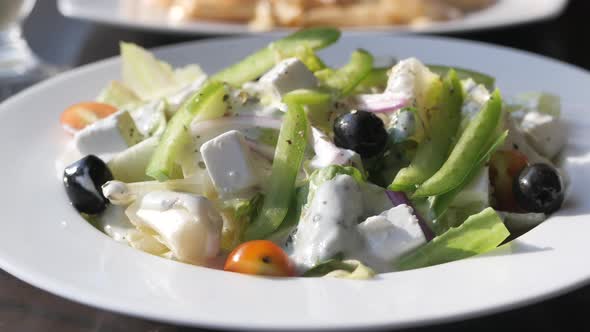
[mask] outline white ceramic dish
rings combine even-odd
[[[241,24],[206,21],[180,22],[172,22],[166,19],[164,15],[148,12],[137,7],[136,0],[58,0],[59,9],[63,15],[70,17],[116,25],[125,27],[152,30],[163,32],[197,34],[241,34],[248,33],[246,26]],[[462,32],[520,24],[546,19],[559,15],[567,4],[569,0],[498,0],[497,4],[487,9],[469,15],[461,19],[445,22],[434,23],[426,26],[408,26],[386,27],[374,29],[351,29],[347,32],[355,32],[380,31],[386,33],[396,32],[403,33],[443,33]]]
[[[344,329],[378,327],[394,328],[461,319],[508,309],[552,296],[582,285],[590,279],[590,266],[583,258],[589,247],[590,211],[587,189],[590,185],[590,117],[582,109],[566,108],[563,115],[570,127],[566,166],[572,180],[571,193],[565,207],[545,223],[525,235],[513,244],[480,257],[413,271],[386,274],[368,282],[333,279],[271,279],[247,276],[188,265],[149,255],[113,241],[90,226],[69,205],[62,185],[55,175],[54,162],[68,138],[58,124],[59,113],[69,104],[93,98],[107,82],[119,76],[120,64],[119,59],[111,59],[71,71],[27,90],[0,105],[0,151],[4,165],[0,174],[0,200],[2,204],[0,223],[0,268],[36,286],[67,298],[94,306],[138,316],[190,325],[226,328],[281,329]],[[569,105],[587,105],[590,74],[577,68],[538,56],[504,48],[456,40],[424,37],[346,37],[322,54],[332,64],[344,63],[352,49],[362,47],[379,55],[416,56],[428,63],[458,65],[494,74],[504,94],[527,90],[544,90],[559,94]],[[267,43],[267,38],[221,40],[187,44],[160,49],[156,54],[178,65],[198,61],[210,72],[217,70]]]

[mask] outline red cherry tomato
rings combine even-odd
[[[520,210],[517,204],[513,191],[513,184],[515,177],[517,177],[521,170],[525,168],[528,164],[528,158],[523,154],[516,150],[511,150],[507,151],[498,151],[493,154],[490,163],[490,180],[491,184],[494,189],[494,193],[495,203],[493,207],[502,211],[519,212]]]
[[[83,102],[71,106],[62,112],[60,119],[63,128],[69,133],[74,133],[82,129],[88,125],[98,120],[106,117],[118,111],[117,108],[107,104],[95,102]]]
[[[288,256],[281,248],[271,241],[265,240],[254,240],[242,244],[233,250],[228,257],[223,270],[253,275],[276,276],[286,277],[295,275],[295,270]]]

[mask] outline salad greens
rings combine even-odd
[[[461,86],[454,71],[451,70],[443,82],[442,89],[435,107],[429,110],[431,125],[429,135],[418,147],[412,161],[408,167],[403,169],[398,173],[390,187],[391,190],[398,191],[410,191],[430,178],[442,166],[446,159],[460,122],[460,110],[463,99]]]
[[[139,46],[121,42],[122,80],[110,82],[92,103],[79,103],[65,110],[61,118],[64,128],[73,134],[74,153],[87,155],[65,168],[63,182],[74,207],[105,232],[139,250],[193,264],[218,267],[221,258],[227,271],[274,276],[336,277],[363,280],[379,273],[420,268],[483,254],[539,224],[563,203],[565,189],[561,170],[555,168],[554,159],[567,143],[557,95],[532,91],[503,99],[492,76],[466,68],[425,64],[415,58],[401,59],[391,67],[379,67],[369,50],[351,50],[349,63],[336,68],[315,52],[338,41],[341,32],[330,27],[300,30],[272,43],[209,77],[197,64],[175,68]]]
[[[287,214],[290,203],[294,192],[296,177],[302,164],[307,143],[308,124],[307,119],[302,106],[296,103],[287,101],[288,109],[282,124],[274,157],[272,167],[269,190],[265,197],[263,205],[259,214],[246,230],[244,237],[249,240],[263,238],[271,234],[280,226]]]
[[[504,225],[502,220],[492,208],[487,208],[481,212],[471,216],[460,226],[456,228],[452,228],[443,234],[435,238],[430,242],[417,250],[408,255],[403,257],[398,261],[397,266],[400,270],[407,270],[435,265],[466,258],[483,253],[495,248],[503,242],[510,234]]]

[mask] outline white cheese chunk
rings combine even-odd
[[[530,164],[539,163],[543,163],[553,165],[551,161],[547,158],[541,155],[531,146],[526,138],[526,135],[511,116],[505,116],[505,127],[508,131],[508,135],[502,150],[517,150],[527,156],[528,160]]]
[[[96,155],[111,154],[120,152],[141,141],[143,137],[137,128],[128,111],[120,111],[110,116],[95,122],[76,133],[74,138],[75,146],[82,155],[92,154]]]
[[[522,121],[521,126],[526,135],[529,143],[541,154],[547,158],[552,159],[562,150],[566,142],[566,128],[559,118],[538,112],[527,112]]]
[[[409,58],[401,61],[392,68],[388,81],[385,93],[391,94],[397,98],[394,99],[407,99],[410,105],[423,104],[428,89],[433,81],[437,79],[438,76],[430,71],[424,64],[415,58]]]
[[[358,222],[362,215],[363,209],[362,195],[360,187],[353,177],[346,175],[338,175],[334,179],[325,182],[318,188],[310,205],[304,216],[299,223],[296,232],[293,236],[293,249],[292,258],[298,268],[303,272],[321,262],[329,259],[338,254],[343,254],[348,257],[356,252],[361,244],[356,227]]]
[[[358,225],[359,232],[364,240],[367,260],[370,265],[378,270],[390,270],[392,262],[396,259],[426,243],[426,239],[416,217],[413,213],[412,208],[406,205],[399,205],[384,212],[377,216],[371,217]]]
[[[275,96],[280,96],[297,89],[312,89],[317,87],[318,83],[317,79],[313,73],[299,60],[296,58],[290,58],[282,61],[261,77],[258,83],[272,90]]]
[[[480,171],[468,185],[462,190],[458,194],[453,201],[451,205],[459,207],[464,206],[471,203],[480,203],[484,206],[489,206],[490,204],[489,200],[490,192],[489,167],[483,167]]]
[[[256,170],[252,168],[251,161],[250,150],[246,143],[243,135],[236,130],[232,130],[218,136],[208,141],[201,146],[200,151],[208,173],[211,178],[213,183],[219,194],[226,196],[239,193],[255,187],[259,184],[259,180]]]
[[[316,155],[314,156],[309,165],[314,169],[320,169],[332,165],[354,166],[362,170],[362,161],[359,155],[354,151],[337,147],[331,140],[316,128],[312,128],[313,142],[313,148]]]
[[[126,212],[131,222],[140,230],[149,230],[157,234],[156,238],[171,251],[176,259],[193,264],[200,264],[210,258],[216,257],[220,249],[221,233],[223,222],[221,215],[216,211],[213,205],[209,200],[202,196],[192,194],[167,191],[152,191],[131,205]]]

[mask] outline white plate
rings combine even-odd
[[[65,16],[106,23],[121,26],[166,32],[200,34],[239,34],[248,33],[246,25],[242,24],[209,21],[173,22],[166,19],[164,15],[158,15],[138,8],[136,0],[58,0],[60,12]],[[499,0],[496,4],[487,9],[468,15],[461,19],[445,22],[434,23],[426,26],[408,26],[386,27],[374,29],[349,29],[348,32],[378,31],[385,32],[449,33],[456,32],[462,32],[513,25],[526,23],[551,18],[560,14],[567,4],[569,0]]]
[[[54,162],[68,138],[58,124],[59,113],[67,106],[75,102],[92,99],[107,82],[119,76],[120,63],[117,58],[76,69],[25,91],[0,105],[0,152],[3,157],[3,166],[0,175],[0,200],[2,204],[0,223],[0,267],[33,285],[70,299],[91,305],[128,314],[183,324],[223,328],[292,329],[400,327],[460,319],[508,309],[559,294],[587,282],[590,277],[590,266],[584,258],[589,249],[590,219],[590,204],[587,198],[590,182],[590,120],[585,109],[565,108],[564,116],[570,126],[566,168],[572,178],[571,195],[565,207],[557,214],[510,246],[480,257],[418,270],[381,275],[376,280],[358,281],[331,279],[272,279],[247,276],[188,265],[149,255],[113,241],[90,226],[69,206],[61,182],[55,178]],[[378,55],[417,56],[426,62],[463,66],[494,74],[504,94],[528,90],[542,90],[560,94],[568,105],[587,105],[590,74],[574,67],[538,56],[504,48],[457,40],[423,37],[348,37],[322,54],[332,64],[344,63],[353,48],[362,47]],[[198,61],[211,73],[266,44],[267,38],[221,40],[186,44],[160,49],[158,55],[178,65]]]

